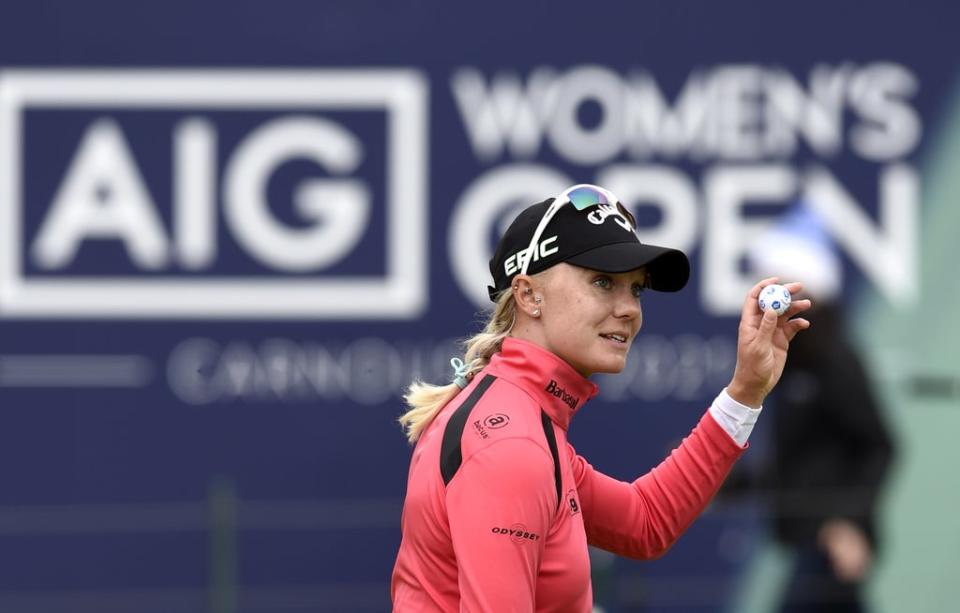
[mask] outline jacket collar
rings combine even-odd
[[[585,402],[597,394],[598,388],[595,384],[581,375],[564,360],[540,346],[528,341],[509,337],[503,340],[501,351],[491,358],[488,368],[490,373],[514,383],[530,395],[558,426],[566,430],[572,417]]]

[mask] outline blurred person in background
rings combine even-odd
[[[609,191],[582,184],[522,211],[504,234],[489,265],[495,285],[488,292],[496,306],[485,329],[466,342],[465,361],[454,358],[455,382],[442,386],[414,382],[406,398],[411,409],[399,419],[414,446],[402,519],[402,540],[394,569],[391,589],[394,611],[423,613],[433,611],[556,611],[586,613],[593,607],[587,543],[630,558],[649,559],[664,554],[708,504],[745,446],[764,399],[781,376],[789,341],[810,322],[795,316],[811,307],[809,301],[799,300],[779,319],[773,311],[761,313],[756,300],[761,289],[776,279],[763,279],[747,295],[741,313],[735,374],[688,437],[658,466],[632,483],[618,481],[594,469],[566,440],[571,417],[599,390],[588,378],[595,373],[620,373],[642,321],[641,296],[645,290],[679,291],[689,278],[689,261],[681,251],[639,243],[632,216]],[[796,293],[800,283],[786,285]]]
[[[765,233],[748,254],[755,274],[780,274],[803,281],[805,294],[815,305],[806,315],[814,326],[793,341],[781,380],[770,402],[773,407],[773,462],[764,484],[772,490],[773,517],[777,538],[794,552],[794,568],[784,591],[780,610],[786,612],[854,612],[867,611],[861,591],[878,554],[878,538],[875,519],[878,496],[894,455],[892,442],[860,356],[847,337],[841,301],[842,266],[835,248],[815,212],[802,202]]]

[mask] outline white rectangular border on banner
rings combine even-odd
[[[412,319],[423,313],[427,299],[427,238],[426,165],[428,137],[426,80],[420,72],[409,69],[225,70],[209,69],[49,69],[0,71],[0,318],[183,319]],[[387,116],[386,223],[386,275],[382,278],[354,277],[298,279],[243,277],[170,280],[54,277],[31,279],[22,275],[22,156],[23,111],[30,108],[65,109],[276,109],[314,107],[320,110],[384,110]]]

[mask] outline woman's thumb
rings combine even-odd
[[[778,316],[775,310],[771,309],[764,310],[764,314],[759,329],[759,334],[766,340],[771,340],[777,325]]]

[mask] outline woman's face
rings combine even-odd
[[[624,369],[629,349],[642,324],[642,316],[640,296],[645,284],[646,273],[644,267],[623,273],[605,273],[563,263],[549,269],[533,292],[542,297],[540,322],[541,344],[570,364],[585,377],[595,373],[618,373]]]

